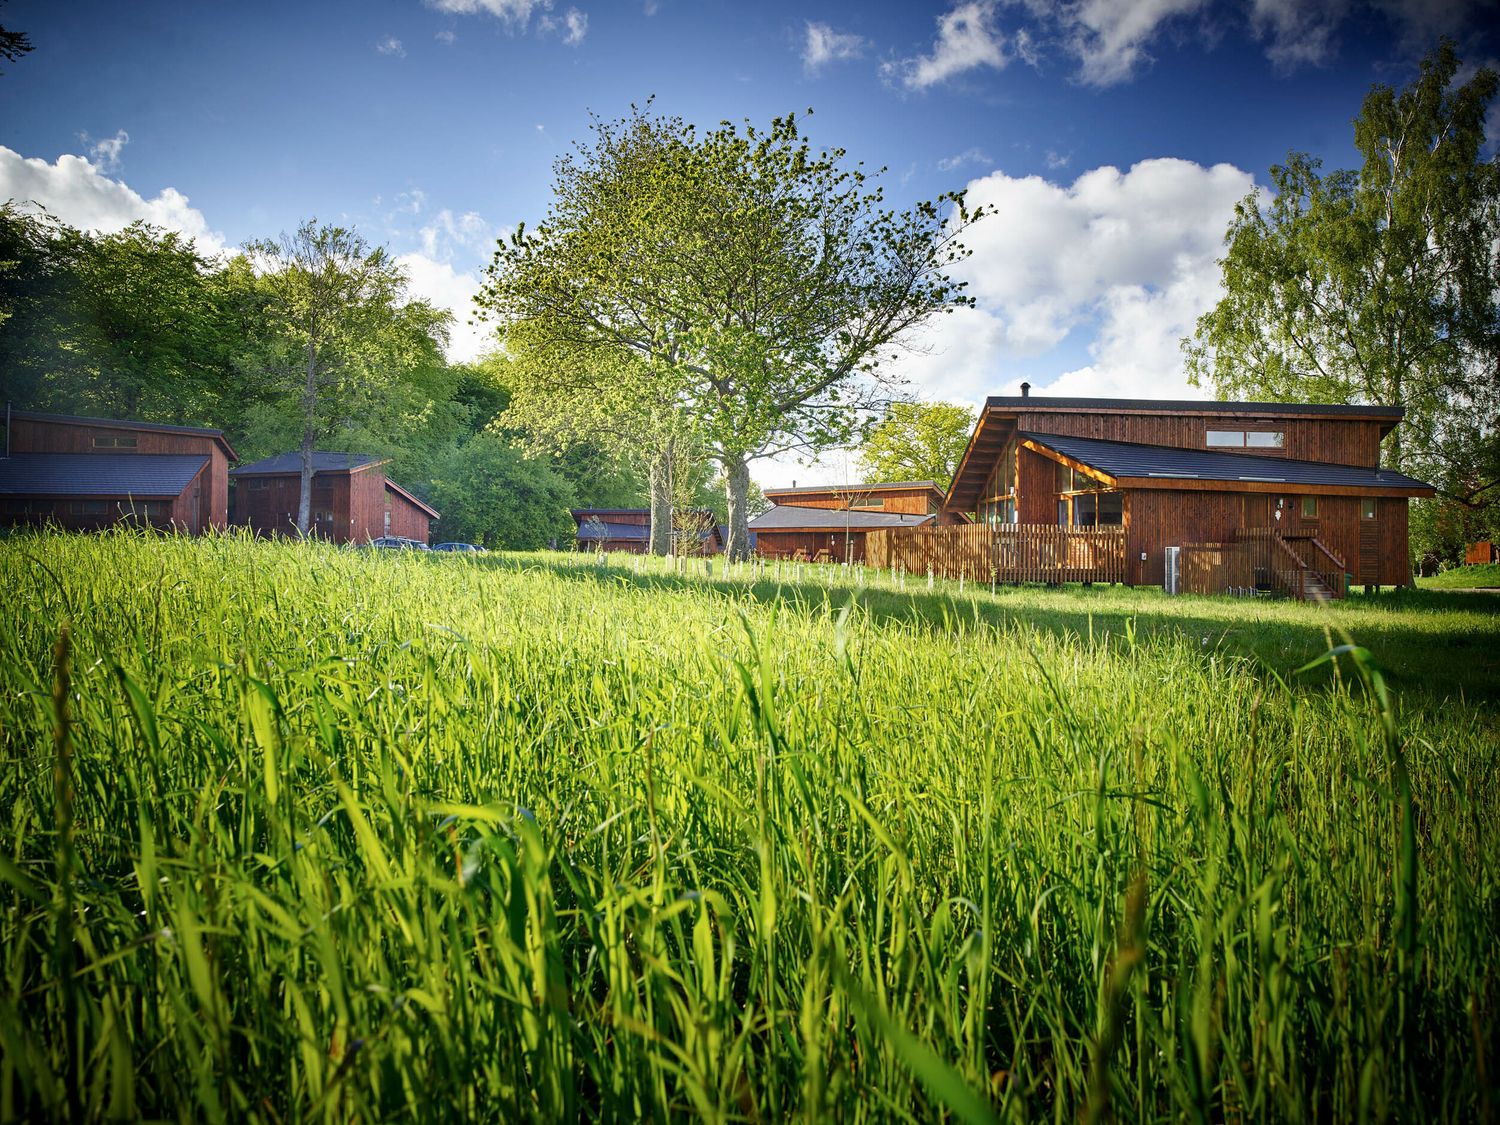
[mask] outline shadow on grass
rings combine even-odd
[[[1248,656],[1294,685],[1317,688],[1332,679],[1329,665],[1298,675],[1296,670],[1349,638],[1373,652],[1390,685],[1407,697],[1409,705],[1436,706],[1459,699],[1500,711],[1500,598],[1493,603],[1467,593],[1402,589],[1355,595],[1330,607],[1212,597],[1169,597],[1156,589],[1113,587],[1000,587],[992,597],[988,586],[968,587],[962,595],[947,581],[929,592],[922,578],[912,578],[906,591],[844,583],[778,581],[766,573],[755,579],[724,578],[717,562],[713,578],[704,577],[701,561],[690,561],[687,576],[661,571],[638,573],[630,567],[532,557],[488,557],[478,565],[515,570],[542,570],[571,581],[622,584],[635,589],[687,591],[764,603],[778,602],[794,612],[809,614],[839,609],[854,597],[871,619],[942,630],[976,622],[999,629],[1031,628],[1096,642],[1133,633],[1138,641],[1164,636],[1183,639],[1206,654]]]

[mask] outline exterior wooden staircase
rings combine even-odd
[[[1299,600],[1318,603],[1343,598],[1346,593],[1346,574],[1344,561],[1313,535],[1305,533],[1285,533],[1277,528],[1241,528],[1234,533],[1236,541],[1247,545],[1252,552],[1257,582]]]

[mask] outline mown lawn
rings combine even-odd
[[[255,542],[49,535],[0,540],[0,811],[0,1117],[235,1119],[934,1119],[1477,1119],[1494,1110],[1500,888],[1496,615],[1467,595],[1388,593],[1325,608],[1102,589],[983,589],[789,567],[737,573],[542,555],[446,558]]]
[[[1432,576],[1419,578],[1418,585],[1424,589],[1500,589],[1500,564],[1491,563],[1456,567]]]

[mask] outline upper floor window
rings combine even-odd
[[[1219,430],[1211,429],[1206,432],[1206,445],[1210,448],[1220,448],[1285,449],[1285,435],[1284,431],[1236,430]]]
[[[1318,498],[1315,496],[1303,496],[1301,499],[1301,516],[1305,519],[1318,519]]]
[[[1376,502],[1375,498],[1363,498],[1361,505],[1361,515],[1362,519],[1372,520],[1376,518]]]
[[[112,448],[133,449],[137,447],[137,437],[115,436],[94,436],[92,443],[94,448]]]

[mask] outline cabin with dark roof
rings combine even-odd
[[[772,507],[748,523],[757,554],[765,558],[787,558],[858,564],[866,559],[866,535],[873,530],[919,527],[934,522],[945,496],[932,480],[903,482],[808,486],[763,490]]]
[[[1402,409],[1382,406],[1031,397],[1023,384],[1023,395],[988,398],[947,495],[943,513],[994,529],[1045,527],[1119,536],[1126,583],[1172,585],[1169,565],[1197,567],[1207,575],[1200,583],[1188,574],[1187,588],[1225,586],[1273,588],[1300,596],[1341,596],[1346,579],[1369,585],[1399,585],[1411,582],[1406,515],[1410,497],[1433,495],[1431,485],[1380,466],[1381,441],[1402,420]]]
[[[644,554],[649,553],[650,510],[646,508],[576,508],[569,511],[577,526],[575,550]],[[716,520],[710,508],[677,509],[677,526],[673,533],[674,553],[702,556],[720,554],[724,549],[726,531]]]
[[[8,411],[5,454],[0,460],[0,522],[16,525],[52,523],[66,528],[93,530],[124,522],[195,534],[228,525],[228,465],[238,458],[221,430],[25,411]]]
[[[438,512],[380,471],[390,460],[367,454],[319,451],[314,453],[309,534],[338,543],[364,543],[384,536],[397,536],[428,543],[431,521],[439,518]],[[250,528],[258,535],[295,535],[301,483],[301,453],[293,451],[242,466],[230,472],[235,483],[233,523]]]

